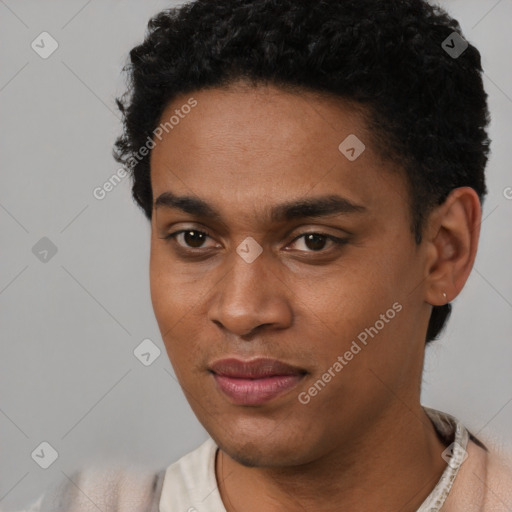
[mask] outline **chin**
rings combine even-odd
[[[294,466],[309,462],[304,451],[305,444],[303,439],[296,439],[288,435],[274,436],[262,432],[251,437],[242,431],[235,433],[225,431],[219,435],[215,434],[211,436],[223,452],[238,463],[247,467],[271,467],[276,468]]]
[[[226,444],[221,445],[218,443],[221,450],[238,463],[246,467],[268,467],[271,463],[267,454],[261,451],[259,447],[249,443],[240,448],[235,448],[232,446],[226,446]]]

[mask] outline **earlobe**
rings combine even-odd
[[[460,187],[452,191],[443,204],[438,207],[432,214],[429,223],[429,237],[428,241],[433,257],[429,258],[426,281],[425,301],[431,305],[440,306],[454,299],[460,292],[465,284],[473,266],[476,255],[480,230],[481,214],[481,207],[479,198],[475,190],[469,187]]]

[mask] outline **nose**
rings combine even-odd
[[[250,263],[241,258],[238,254],[234,254],[232,267],[218,284],[214,293],[214,299],[208,313],[208,318],[220,327],[240,337],[250,336],[258,329],[282,329],[290,326],[293,319],[291,304],[292,293],[277,269],[273,268],[263,252],[257,259]]]

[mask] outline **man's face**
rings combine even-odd
[[[406,402],[418,399],[424,340],[430,310],[423,298],[425,256],[423,246],[416,246],[411,231],[406,179],[377,157],[362,118],[346,104],[311,94],[292,95],[274,87],[209,89],[175,99],[162,114],[162,123],[177,115],[151,153],[152,194],[158,205],[153,209],[150,272],[152,302],[166,350],[189,403],[204,427],[227,454],[246,465],[283,466],[310,462],[326,454],[346,449],[389,413],[406,412]],[[270,215],[282,203],[322,199],[337,196],[357,206],[314,218],[311,210],[296,208],[283,215]],[[185,212],[160,197],[166,193],[200,199],[218,213],[219,219],[207,212]],[[197,103],[193,108],[182,108],[192,96]],[[186,232],[166,240],[162,237],[182,230]],[[351,138],[339,148],[349,135],[355,135],[365,146]],[[329,237],[344,240],[339,245]]]

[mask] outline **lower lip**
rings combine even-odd
[[[221,391],[231,399],[235,403],[239,405],[259,405],[267,402],[285,393],[295,387],[304,376],[299,374],[266,377],[266,378],[253,379],[235,378],[213,374],[216,381]]]

